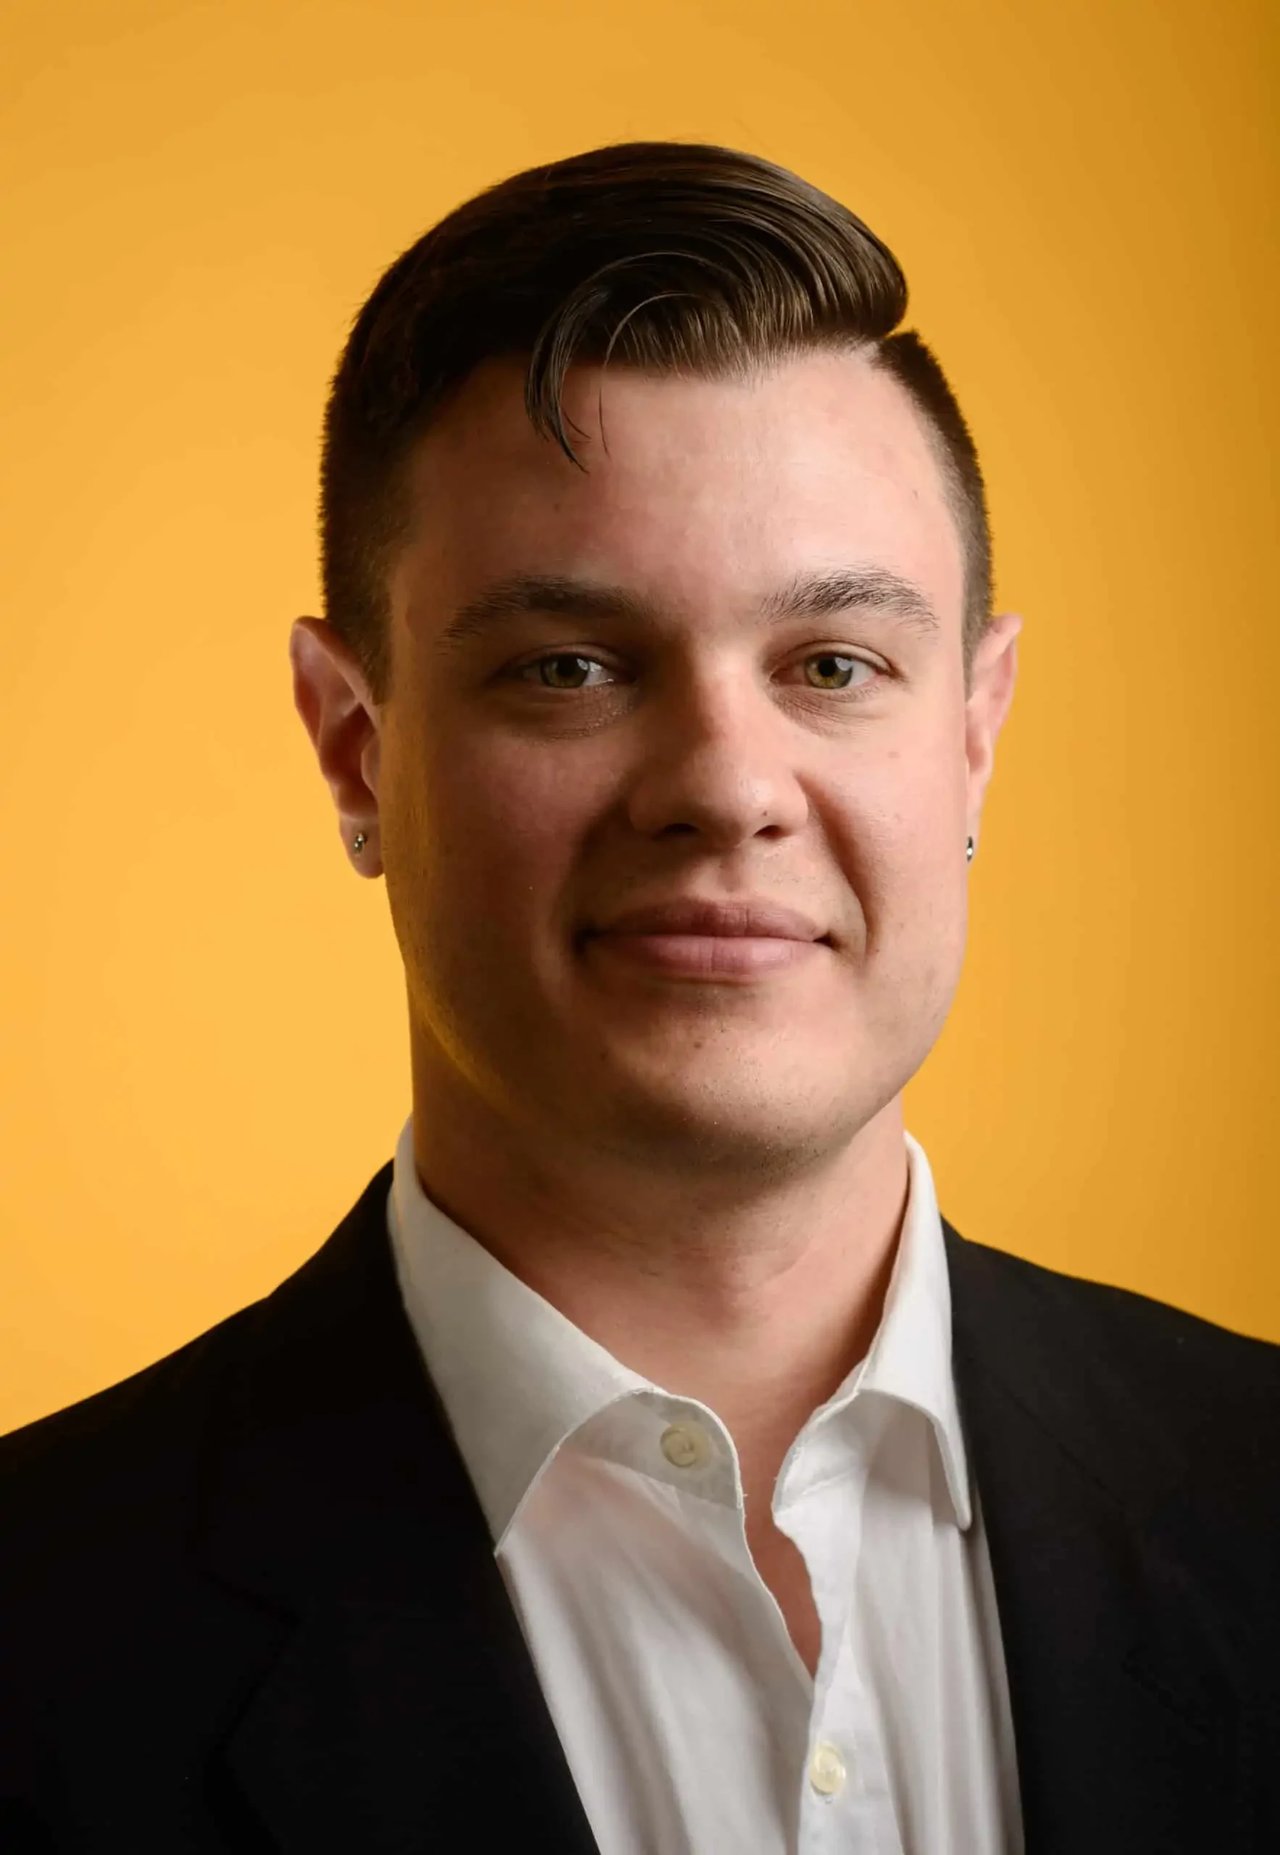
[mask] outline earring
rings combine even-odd
[[[971,863],[975,853],[975,842],[974,838],[971,834],[967,839],[966,846],[966,860]]]

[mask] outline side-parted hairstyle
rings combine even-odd
[[[616,364],[658,375],[747,381],[775,362],[809,350],[859,351],[899,382],[919,409],[961,539],[965,566],[962,642],[966,694],[976,647],[991,617],[991,539],[984,484],[971,434],[937,360],[914,331],[892,333],[906,313],[906,278],[891,252],[849,209],[790,171],[749,153],[705,143],[641,141],[610,145],[517,173],[460,205],[391,264],[356,317],[332,382],[324,420],[320,513],[324,616],[354,651],[378,706],[390,696],[389,572],[412,526],[405,466],[428,425],[479,364],[494,356],[526,357],[525,406],[534,428],[585,470],[566,436],[560,398],[570,363]]]

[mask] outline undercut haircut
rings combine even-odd
[[[560,393],[570,364],[617,365],[658,375],[748,382],[781,361],[812,351],[858,352],[901,384],[920,415],[960,540],[965,569],[961,642],[967,695],[975,650],[990,620],[992,566],[989,513],[976,447],[940,364],[915,331],[897,331],[908,306],[907,280],[891,251],[851,210],[793,173],[753,154],[706,143],[639,141],[613,144],[514,174],[458,206],[389,266],[356,316],[330,387],[324,421],[319,504],[324,617],[352,648],[380,707],[391,693],[389,578],[395,560],[411,531],[408,462],[431,422],[483,361],[504,356],[526,360],[525,407],[534,429],[585,470],[566,433]]]

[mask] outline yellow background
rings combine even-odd
[[[1142,1290],[1249,1333],[1280,1341],[1274,1162],[1280,659],[1272,435],[1277,427],[1275,9],[1239,0],[1022,1],[502,0],[72,4],[10,0],[3,77],[3,549],[4,1010],[0,1429],[115,1382],[271,1288],[326,1237],[391,1151],[410,1104],[402,970],[381,886],[356,879],[292,698],[286,639],[295,614],[319,611],[314,512],[323,395],[351,319],[386,263],[455,204],[508,172],[611,140],[666,136],[727,142],[789,165],[851,205],[896,251],[912,287],[909,319],[938,350],[974,428],[991,490],[999,608],[1024,613],[1020,676],[974,865],[969,960],[951,1019],[905,1105],[933,1163],[943,1210],[963,1233],[1059,1268]]]

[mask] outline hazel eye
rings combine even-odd
[[[525,671],[535,670],[548,665],[562,666],[567,665],[584,665],[597,664],[601,661],[578,653],[555,653],[535,660],[524,667]]]
[[[819,676],[829,679],[847,679],[825,688],[820,684],[810,684],[818,692],[844,696],[855,699],[875,690],[888,673],[882,666],[856,653],[828,650],[811,654],[797,661],[800,666],[819,665]],[[610,673],[610,666],[602,660],[581,652],[560,652],[545,653],[507,673],[515,680],[533,682],[536,675],[538,687],[551,693],[570,694],[607,686],[598,683],[589,686],[580,681],[565,684],[548,680],[544,672],[572,677],[580,673],[570,666],[598,667]],[[856,665],[861,665],[869,674],[857,681],[848,681]]]
[[[835,665],[861,665],[869,671],[877,669],[868,660],[848,653],[825,652],[804,659],[805,664],[815,664],[823,666],[822,675],[843,675],[843,671],[828,667]],[[840,691],[848,689],[851,685],[841,684]]]

